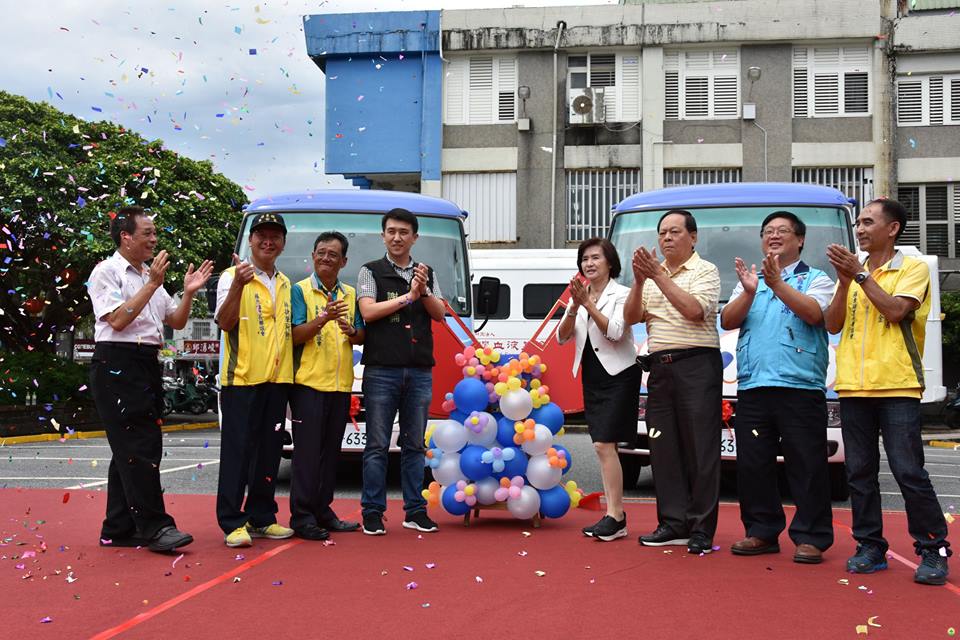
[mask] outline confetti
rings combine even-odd
[[[53,620],[51,617],[47,616],[40,620],[40,623],[43,624],[51,623]]]
[[[483,583],[483,578],[479,576],[475,576],[475,580],[479,585],[479,583]]]
[[[413,590],[418,588],[418,583],[414,582],[410,582],[405,585],[406,590]]]
[[[662,432],[654,428],[650,428],[648,432],[649,438],[652,439],[658,438],[662,433]]]
[[[283,585],[283,581],[279,580],[277,581],[273,581],[272,584],[274,586],[281,586]]]
[[[70,500],[70,492],[65,492],[62,498],[62,503],[65,504]]]
[[[529,553],[525,551],[521,551],[516,554],[521,557],[526,557],[528,554]]]
[[[175,568],[177,563],[184,557],[184,554],[180,554],[172,563],[172,568]]]
[[[950,513],[945,511],[944,516],[944,517],[947,523],[951,524],[955,521],[955,517]]]
[[[867,635],[868,633],[868,626],[866,625],[856,625],[856,631],[857,635]]]
[[[403,570],[406,571],[410,572],[414,571],[414,568],[410,566],[403,566]]]
[[[436,564],[434,563],[426,563],[425,566],[428,569],[432,569],[436,567]]]
[[[868,625],[873,627],[880,628],[883,626],[879,624],[874,621],[879,617],[877,616],[871,616],[867,621]]]
[[[538,570],[539,571],[535,571],[535,575],[538,577],[544,577],[546,574],[546,572]]]
[[[752,433],[755,437],[759,437],[759,433],[755,428],[754,430],[753,428]]]

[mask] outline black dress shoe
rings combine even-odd
[[[346,532],[357,531],[361,528],[358,522],[335,519],[321,524],[320,526],[330,531],[337,532]]]
[[[322,541],[329,539],[329,532],[325,529],[313,524],[309,524],[294,530],[294,534],[298,537],[308,540]]]
[[[149,541],[143,538],[134,535],[121,537],[117,536],[108,538],[101,535],[100,541],[99,542],[100,546],[109,547],[123,547],[127,548],[144,547],[148,545]]]
[[[147,546],[151,551],[160,552],[168,552],[187,545],[193,542],[193,537],[189,534],[179,531],[176,527],[169,525],[159,530],[150,540]]]

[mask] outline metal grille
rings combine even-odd
[[[590,237],[605,236],[609,227],[612,207],[627,197],[641,191],[641,170],[636,169],[602,170],[567,170],[567,241],[578,242]]]
[[[912,245],[918,247],[922,253],[947,258],[958,258],[957,243],[958,222],[960,222],[960,187],[954,184],[930,184],[928,185],[903,185],[898,188],[898,199],[908,211],[908,220],[905,232],[897,242],[901,245]]]
[[[664,187],[672,187],[703,184],[728,183],[737,183],[742,181],[742,172],[740,168],[717,169],[696,168],[694,169],[664,169]]]
[[[857,211],[867,202],[873,199],[873,167],[794,167],[793,172],[793,182],[814,184],[836,188],[848,197],[856,199],[856,207]]]

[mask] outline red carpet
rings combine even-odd
[[[954,561],[952,583],[945,588],[914,585],[911,568],[891,557],[889,570],[868,577],[846,574],[843,563],[854,547],[846,528],[849,512],[837,511],[837,542],[821,566],[798,566],[791,561],[792,546],[784,535],[784,553],[750,558],[732,557],[728,546],[742,535],[736,505],[723,505],[716,543],[722,549],[707,557],[690,557],[684,548],[651,549],[638,546],[636,536],[656,525],[653,503],[631,503],[628,510],[630,538],[605,544],[583,537],[578,529],[600,517],[596,511],[576,511],[537,530],[502,513],[486,513],[468,529],[455,517],[435,515],[443,530],[433,535],[403,529],[400,506],[391,502],[384,538],[353,533],[336,535],[335,545],[298,541],[260,541],[251,549],[227,550],[214,520],[214,496],[167,496],[168,509],[196,539],[180,559],[135,549],[102,549],[96,542],[106,494],[92,491],[65,491],[0,489],[4,518],[0,526],[0,629],[6,639],[120,637],[138,638],[361,638],[508,637],[553,640],[588,637],[661,638],[857,638],[857,627],[870,621],[869,638],[947,638],[951,626],[960,634],[960,563]],[[909,562],[915,560],[903,513],[887,513],[884,519],[894,552]],[[336,504],[341,517],[358,518],[356,501]]]

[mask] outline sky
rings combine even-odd
[[[339,176],[324,175],[324,75],[307,56],[302,26],[304,15],[517,6],[521,2],[489,0],[380,1],[291,0],[272,2],[218,2],[192,0],[134,2],[94,1],[0,0],[8,26],[0,43],[4,64],[0,66],[0,89],[42,102],[87,120],[110,120],[195,160],[211,160],[217,170],[242,186],[250,199],[279,192],[351,186]],[[525,6],[617,4],[611,0],[537,0],[521,3]]]

